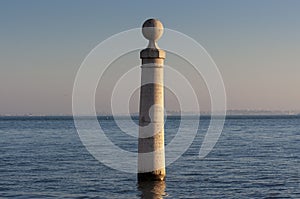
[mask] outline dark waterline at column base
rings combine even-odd
[[[138,173],[138,180],[139,182],[148,181],[165,181],[166,176],[162,174],[156,174],[152,172],[148,172],[144,173]]]

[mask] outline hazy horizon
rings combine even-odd
[[[227,110],[226,115],[240,115],[245,116],[250,115],[248,116],[254,115],[252,116],[259,115],[276,115],[280,116],[285,115],[300,115],[300,110],[244,110],[240,109],[242,110]],[[212,114],[211,112],[206,112],[206,111],[198,113],[199,112],[182,112],[172,111],[168,111],[165,113],[169,116],[180,116],[178,115],[185,116],[201,115],[203,116]],[[0,117],[5,116],[3,117],[10,116],[71,116],[74,114],[38,114],[26,113],[24,114],[0,114]],[[127,113],[119,113],[115,114],[104,112],[97,112],[96,115],[99,116],[129,116],[138,116],[139,112],[133,112],[129,114]],[[213,114],[218,116],[218,113],[221,113],[217,111]],[[76,115],[79,116],[94,116],[92,115]]]

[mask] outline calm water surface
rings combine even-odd
[[[137,184],[136,175],[125,173],[111,169],[99,162],[90,155],[81,142],[75,128],[71,117],[0,117],[0,197],[27,198],[300,198],[300,116],[230,116],[226,120],[222,134],[213,151],[203,160],[198,159],[199,150],[209,123],[209,117],[201,118],[198,133],[193,143],[183,156],[167,168],[167,179],[165,183],[161,182],[150,184]],[[123,133],[116,125],[113,119],[100,116],[99,121],[106,134],[118,146],[129,151],[137,151],[137,140]],[[179,118],[175,117],[167,119],[165,134],[167,143],[175,136],[180,122]],[[191,123],[199,121],[193,119],[188,119]],[[124,122],[130,119],[125,117]]]

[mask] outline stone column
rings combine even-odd
[[[156,41],[163,35],[163,24],[158,20],[154,19],[150,19],[144,22],[142,31],[145,38],[149,40],[149,44],[148,47],[140,52],[140,57],[142,60],[142,67],[140,97],[139,128],[138,151],[138,181],[154,181],[156,180],[161,181],[165,179],[166,172],[165,171],[164,135],[164,97],[163,74],[163,69],[165,56],[165,52],[157,46]]]

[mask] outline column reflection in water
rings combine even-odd
[[[140,194],[140,198],[143,199],[161,199],[165,197],[163,196],[167,196],[167,195],[166,191],[165,193],[166,185],[165,181],[145,181],[143,182],[139,182],[138,185],[138,189],[141,193]]]

